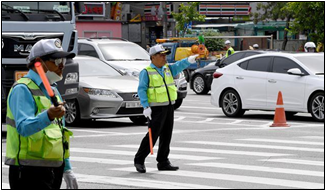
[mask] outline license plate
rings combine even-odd
[[[15,71],[15,81],[19,80],[21,78],[27,74],[29,72],[27,71]]]
[[[142,107],[142,106],[139,101],[137,102],[127,102],[126,104],[126,108],[138,108]]]

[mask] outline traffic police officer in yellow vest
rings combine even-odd
[[[225,56],[227,57],[233,54],[234,54],[234,50],[231,46],[231,42],[228,40],[226,40],[225,43],[225,45],[227,49],[226,55]]]
[[[156,160],[158,161],[157,167],[159,171],[174,170],[178,170],[179,167],[172,165],[169,160],[168,157],[170,150],[170,144],[172,135],[174,119],[174,104],[177,97],[177,89],[173,77],[180,73],[191,64],[196,62],[195,60],[198,55],[194,55],[177,62],[171,65],[168,65],[166,59],[166,55],[170,54],[170,50],[165,50],[163,46],[158,44],[150,48],[149,53],[152,63],[141,72],[139,78],[138,94],[141,104],[144,108],[143,115],[151,120],[150,126],[152,131],[153,146],[159,137],[159,146]],[[144,163],[146,158],[150,152],[148,132],[143,139],[137,152],[134,159],[134,164],[138,172],[143,173],[147,172]]]
[[[73,58],[76,54],[63,51],[60,39],[47,39],[38,41],[32,48],[30,53],[27,59],[29,71],[27,75],[15,82],[8,96],[7,105],[7,116],[6,120],[7,126],[7,138],[5,164],[9,166],[9,183],[11,189],[60,189],[63,176],[69,189],[77,189],[78,185],[69,161],[69,138],[73,133],[63,126],[65,124],[63,117],[65,110],[62,99],[57,89],[53,86],[55,82],[62,80],[63,69],[67,58]],[[40,61],[60,105],[56,107],[52,104],[40,77],[36,71],[34,63]]]

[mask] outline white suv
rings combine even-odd
[[[120,38],[99,38],[95,39],[91,38],[81,39],[78,40],[78,55],[86,55],[98,58],[103,61],[121,71],[127,74],[138,78],[140,71],[147,67],[151,62],[150,57],[146,50],[134,43],[124,39]],[[177,91],[178,95],[175,105],[175,109],[179,108],[187,94],[187,83],[183,73],[181,73],[174,77],[175,83],[177,87]]]

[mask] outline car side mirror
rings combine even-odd
[[[306,74],[302,73],[300,69],[296,68],[291,68],[293,69],[289,69],[287,72],[288,74],[293,75],[297,75],[302,76]]]

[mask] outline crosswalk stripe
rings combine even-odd
[[[130,186],[153,189],[151,188],[162,189],[225,189],[211,186],[192,184],[184,183],[172,182],[162,181],[158,181],[155,179],[144,179],[126,178],[114,177],[104,176],[94,175],[90,175],[75,173],[76,178],[80,182],[90,183],[107,184],[118,185],[127,186],[132,187]]]
[[[322,161],[312,161],[308,160],[292,159],[263,159],[258,161],[274,162],[286,163],[293,164],[301,164],[305,165],[320,166],[324,166],[324,162]]]
[[[324,189],[324,184],[320,183],[306,182],[291,180],[268,178],[261,177],[247,176],[235,175],[227,174],[209,173],[205,172],[187,171],[180,170],[176,171],[158,171],[157,169],[151,168],[147,168],[148,173],[173,176],[188,177],[207,179],[220,180],[224,180],[236,182],[254,183],[258,184],[279,186],[296,188],[307,189]],[[136,172],[133,166],[128,168],[121,168],[109,169],[112,170],[131,172]]]
[[[118,160],[112,159],[96,158],[84,157],[70,156],[70,161],[84,162],[99,163],[105,164],[122,165],[128,165],[133,163],[132,161]]]
[[[186,118],[187,117],[182,116],[180,117],[179,117],[173,121],[180,121]]]
[[[206,145],[225,146],[245,147],[250,148],[262,148],[271,149],[288,150],[301,151],[320,152],[324,152],[324,149],[322,148],[311,148],[293,147],[280,146],[268,145],[263,145],[251,144],[233,143],[216,142],[198,141],[185,141],[181,143],[185,143],[200,144]]]
[[[138,148],[138,146],[135,146],[136,152],[126,151],[114,150],[95,149],[87,148],[70,148],[70,152],[84,153],[88,153],[107,154],[122,155],[131,156],[135,156],[136,153]],[[197,161],[206,160],[210,160],[219,159],[221,158],[214,157],[200,156],[186,155],[174,154],[170,154],[170,158],[175,159],[181,159]],[[151,155],[148,157],[157,157]]]
[[[302,136],[300,137],[298,138],[314,139],[319,140],[324,140],[324,137],[322,136]]]
[[[289,174],[300,175],[304,175],[320,177],[324,177],[324,172],[315,171],[301,170],[293,169],[289,169],[270,167],[259,166],[243,165],[234,164],[218,163],[191,163],[187,165],[190,165],[208,167],[219,168],[232,169],[245,170],[254,171],[265,172],[280,173]]]
[[[215,119],[213,118],[206,118],[205,120],[197,121],[199,123],[210,122]]]
[[[237,139],[235,140],[250,141],[264,142],[279,143],[295,144],[312,145],[319,145],[324,146],[324,142],[314,142],[300,141],[284,140],[265,139],[252,138],[249,138],[245,139]]]
[[[226,154],[244,155],[255,156],[263,156],[267,157],[280,156],[289,156],[293,154],[290,154],[275,153],[261,152],[256,152],[246,151],[228,150],[209,149],[203,148],[191,148],[175,147],[171,147],[169,148],[173,151],[181,151],[200,152],[207,153]],[[139,146],[133,145],[111,145],[117,147],[132,148],[136,148]],[[156,146],[153,148],[157,149],[158,147]],[[171,153],[170,156],[171,158]]]

